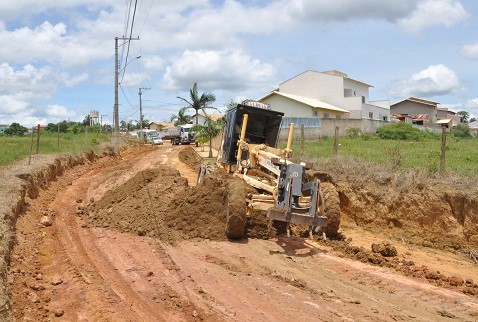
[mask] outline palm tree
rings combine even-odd
[[[177,115],[175,115],[173,114],[170,119],[174,124],[175,126],[181,124],[188,124],[191,120],[191,116],[186,114],[186,110],[190,107],[184,107],[179,110]]]
[[[199,125],[197,124],[191,129],[196,132],[196,138],[200,141],[206,142],[209,141],[209,158],[212,158],[212,139],[218,135],[221,131],[223,127],[224,123],[223,119],[221,118],[216,121],[212,120],[206,113],[206,117],[203,125]]]
[[[199,110],[205,111],[206,108],[214,108],[207,105],[213,103],[216,99],[215,95],[209,92],[207,93],[203,93],[199,96],[197,88],[197,83],[194,83],[193,87],[190,90],[190,100],[178,96],[177,98],[187,103],[189,105],[185,108],[191,108],[195,110],[196,114],[196,125],[198,125],[198,114]]]

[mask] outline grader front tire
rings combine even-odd
[[[226,228],[225,233],[228,238],[233,239],[240,239],[244,237],[244,234],[246,222],[246,193],[245,186],[244,182],[240,179],[236,178],[232,178],[228,183],[227,188],[227,199],[226,204],[227,208],[226,217]]]

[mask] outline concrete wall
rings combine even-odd
[[[306,140],[316,140],[328,136],[333,136],[335,133],[335,127],[339,126],[339,135],[346,135],[349,128],[358,128],[364,133],[375,133],[379,127],[389,123],[384,121],[367,119],[321,119],[321,128],[304,128],[304,135]],[[287,139],[288,133],[288,128],[281,128],[279,136],[279,140],[282,142]],[[301,131],[300,127],[296,127],[294,131],[294,139],[301,139]]]

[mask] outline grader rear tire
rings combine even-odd
[[[233,239],[240,239],[244,237],[245,226],[246,222],[246,193],[244,181],[238,178],[233,178],[228,182],[227,189],[227,197],[226,204],[227,208],[226,219],[226,228],[225,233],[228,238]]]
[[[339,195],[334,185],[328,182],[319,183],[324,197],[324,209],[325,215],[328,219],[328,224],[324,231],[327,236],[337,236],[340,224],[340,200]]]

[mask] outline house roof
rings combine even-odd
[[[174,123],[172,122],[156,121],[151,122],[149,123],[152,124],[162,125],[164,128],[165,129],[169,128],[174,127]]]
[[[349,111],[335,106],[316,99],[301,96],[283,93],[278,91],[274,91],[258,100],[260,101],[274,95],[278,95],[301,103],[312,107],[317,108],[329,110],[339,112],[346,113],[350,113]]]
[[[211,114],[207,113],[207,118],[208,116],[211,120],[216,121],[225,115],[221,114]],[[198,114],[198,116],[206,117],[205,113],[204,113],[200,111],[200,112],[196,113]],[[196,114],[195,114],[190,118],[194,119],[196,116]]]
[[[320,73],[341,77],[345,79],[365,85],[369,87],[373,87],[373,86],[369,84],[362,81],[357,80],[349,77],[348,76],[347,74],[336,70],[327,70],[329,71],[324,71]]]
[[[414,102],[417,103],[427,105],[434,107],[436,107],[439,103],[437,102],[423,99],[414,97],[409,97],[409,98],[393,104],[390,106],[394,106],[406,101]]]
[[[438,107],[437,110],[443,112],[447,112],[449,114],[456,115],[456,112],[450,110],[446,107]]]
[[[437,124],[449,124],[451,121],[451,119],[441,119],[435,122]]]

